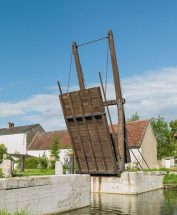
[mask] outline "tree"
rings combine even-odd
[[[60,151],[63,147],[63,145],[60,138],[60,135],[56,135],[56,133],[53,138],[53,142],[50,148],[51,156],[52,154],[53,160],[54,162],[59,160],[60,159],[59,155]]]
[[[168,126],[168,125],[167,121],[166,123],[163,117],[158,116],[158,118],[151,118],[151,124],[153,128],[155,136],[156,136],[157,144],[158,142],[157,153],[158,159],[161,159],[163,157],[170,156],[174,155],[176,149],[176,145],[175,145],[173,140],[171,136],[171,132]]]
[[[169,124],[171,128],[171,134],[172,138],[174,138],[174,134],[177,134],[177,120],[173,121],[173,119]]]
[[[0,162],[3,158],[3,155],[7,153],[7,149],[4,144],[0,144]]]
[[[130,121],[128,122],[132,121],[136,121],[140,119],[140,117],[137,112],[134,114],[132,114],[132,117],[127,119],[127,121]]]

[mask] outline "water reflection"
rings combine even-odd
[[[153,191],[137,195],[128,195],[108,194],[104,194],[92,193],[91,196],[91,206],[76,210],[70,211],[71,212],[60,213],[63,215],[88,215],[92,214],[99,215],[105,214],[118,215],[122,214],[127,215],[133,214],[140,215],[177,215],[177,192],[175,191],[169,191],[161,189],[159,190]]]

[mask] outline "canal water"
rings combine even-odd
[[[114,215],[177,215],[177,191],[159,189],[159,190],[149,192],[137,195],[128,195],[110,194],[106,194],[92,193],[91,196],[91,206],[67,212],[61,213],[59,214],[62,215],[101,215],[105,214]]]

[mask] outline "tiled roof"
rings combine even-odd
[[[14,127],[8,128],[10,129],[4,128],[0,129],[0,135],[9,135],[14,134],[25,133],[32,129],[34,127],[40,124],[32,124],[34,125],[30,125],[22,126]]]
[[[147,120],[143,120],[128,122],[126,122],[126,127],[130,134],[130,135],[129,135],[128,136],[128,140],[129,146],[135,146],[133,142],[132,139],[134,140],[134,141],[138,147],[139,146],[140,146],[143,139],[144,134],[148,123],[150,121],[148,118]],[[118,132],[117,130],[118,128],[117,124],[113,124],[114,132],[116,135]],[[112,132],[112,130],[110,126],[109,125],[110,129],[111,134]],[[131,136],[130,138],[130,136],[131,134]],[[132,137],[132,138],[131,140],[131,138]]]
[[[57,131],[43,132],[38,134],[28,149],[29,150],[49,150],[51,145],[52,145],[54,135],[60,135],[61,142],[64,146],[64,148],[70,148],[71,142],[69,135],[67,130],[59,130]],[[127,128],[135,142],[137,146],[140,146],[149,120],[142,120],[138,121],[128,122],[126,124]],[[129,135],[128,137],[128,141],[130,146],[134,146],[134,144]],[[117,134],[117,125],[115,124],[113,124],[115,134]],[[110,132],[112,133],[111,129],[110,127]]]
[[[49,150],[51,145],[52,145],[53,141],[53,137],[56,135],[60,135],[61,144],[62,144],[64,148],[71,148],[70,145],[71,143],[69,135],[67,130],[58,130],[56,131],[44,132],[37,134],[37,135],[32,143],[29,147],[28,150]]]

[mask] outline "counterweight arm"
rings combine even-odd
[[[78,78],[80,89],[80,90],[84,90],[85,88],[84,80],[81,66],[78,52],[77,47],[77,46],[76,42],[72,42],[72,47],[74,55],[76,67]]]
[[[118,68],[115,50],[114,42],[113,38],[113,34],[111,30],[109,30],[108,33],[108,37],[110,49],[110,53],[111,57],[112,66],[114,81],[116,98],[117,102],[118,112],[118,139],[116,153],[118,157],[119,165],[119,169],[122,171],[126,170],[125,169],[125,152],[124,141],[125,137],[124,126],[124,114],[123,101],[122,97],[120,81]]]

